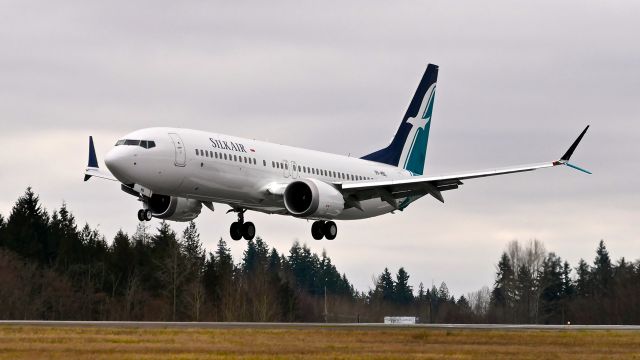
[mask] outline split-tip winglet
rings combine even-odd
[[[578,137],[572,144],[563,156],[558,161],[554,162],[554,165],[566,165],[577,170],[584,172],[588,174],[592,174],[592,172],[578,166],[569,163],[570,158],[580,142],[590,126],[588,124]]]

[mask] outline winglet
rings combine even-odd
[[[586,126],[586,127],[579,136],[570,147],[565,154],[561,157],[560,161],[568,162],[573,153],[577,147],[579,143],[587,131],[589,127],[589,125]]]
[[[588,124],[585,129],[581,133],[562,157],[559,161],[555,162],[554,165],[558,165],[563,164],[580,171],[584,172],[588,174],[592,174],[590,171],[569,163],[570,158],[590,126]]]
[[[89,155],[87,168],[97,168],[99,167],[95,150],[93,140],[91,135],[89,138]],[[85,174],[84,178],[84,182],[90,179],[92,175]]]

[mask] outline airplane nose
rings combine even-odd
[[[127,170],[130,157],[126,150],[121,147],[115,147],[109,151],[106,155],[104,160],[106,166],[109,170],[116,178],[122,182],[127,183],[131,182],[127,174]]]

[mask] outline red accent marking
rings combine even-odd
[[[255,152],[255,150],[254,149],[250,149],[251,152]]]

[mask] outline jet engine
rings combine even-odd
[[[337,217],[344,209],[344,199],[342,194],[335,188],[331,185],[322,181],[314,179],[301,179],[292,182],[285,188],[283,197],[285,206],[288,212],[294,216],[301,217],[322,218],[327,219]]]
[[[202,205],[201,201],[186,198],[169,196],[165,195],[153,194],[149,200],[148,205],[153,214],[156,218],[182,222],[190,221],[195,219],[201,213]]]

